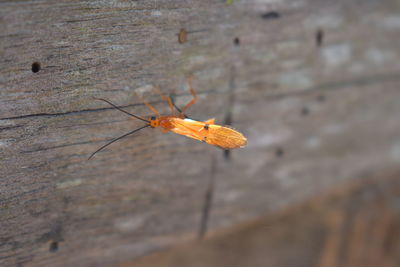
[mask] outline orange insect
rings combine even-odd
[[[211,119],[204,121],[196,121],[188,118],[185,114],[189,107],[196,103],[197,99],[197,96],[191,84],[191,80],[189,77],[188,81],[193,99],[180,110],[180,109],[175,106],[170,97],[162,94],[161,91],[157,92],[161,95],[162,99],[168,102],[171,113],[169,116],[161,116],[159,112],[151,105],[147,102],[143,100],[144,104],[153,112],[157,115],[146,119],[130,113],[118,107],[112,103],[104,99],[98,99],[107,103],[120,111],[147,123],[146,125],[125,134],[113,140],[92,153],[88,159],[92,158],[96,153],[112,143],[147,127],[151,127],[153,128],[160,127],[161,131],[165,133],[170,131],[179,134],[225,149],[231,149],[244,147],[247,143],[247,139],[239,132],[227,126],[215,125],[215,119]],[[175,114],[174,106],[178,110],[179,114]]]

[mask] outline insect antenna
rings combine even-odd
[[[87,159],[89,160],[98,152],[100,151],[111,144],[127,136],[139,131],[140,130],[150,126],[151,125],[146,125],[139,128],[125,134],[119,137],[114,139],[108,143],[104,145],[91,154],[89,158]]]
[[[138,116],[126,111],[107,100],[100,98],[95,98],[96,100],[100,100],[105,102],[107,103],[116,109],[122,112],[138,119],[146,122],[150,123],[150,121],[142,118]]]

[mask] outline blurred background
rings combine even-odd
[[[346,266],[400,266],[400,164],[400,1],[324,0],[248,0],[62,1],[38,1],[1,1],[0,7],[0,266],[7,266],[306,266],[331,267]],[[216,119],[216,123],[233,127],[244,134],[249,141],[245,148],[227,151],[175,134],[147,128],[104,149],[88,161],[90,154],[109,141],[144,124],[94,98],[104,98],[134,114],[148,118],[154,115],[140,100],[145,98],[164,115],[170,114],[167,103],[161,100],[156,88],[171,96],[178,107],[183,107],[191,98],[187,81],[191,75],[199,100],[186,114],[196,120]]]

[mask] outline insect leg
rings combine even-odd
[[[145,101],[141,95],[137,94],[136,94],[141,101],[153,112],[158,116],[160,116],[160,113],[150,104],[146,101]]]
[[[160,87],[156,87],[156,90],[159,95],[160,93],[160,95],[162,99],[163,100],[168,102],[170,110],[171,110],[171,114],[174,115],[175,115],[174,105],[171,99],[171,97],[167,96],[164,95],[159,88]]]
[[[197,102],[197,96],[194,89],[193,90],[192,83],[192,77],[190,77],[192,76],[188,77],[188,82],[190,91],[193,97],[193,99],[187,104],[186,105],[186,106],[182,108],[181,115],[185,113],[185,111],[189,108],[194,104]]]

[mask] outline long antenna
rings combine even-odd
[[[107,103],[118,110],[122,112],[138,119],[146,122],[150,123],[150,121],[142,118],[138,116],[126,111],[107,100],[100,98],[95,98],[95,99],[103,101]]]
[[[109,145],[121,139],[138,131],[145,128],[150,126],[151,125],[147,125],[143,126],[139,128],[125,134],[119,137],[114,139],[108,143],[104,145],[94,152],[92,153],[88,159],[89,160],[98,152],[100,151]]]

